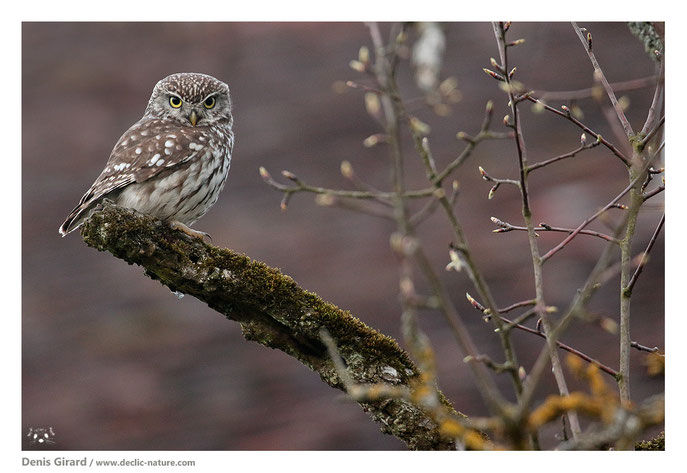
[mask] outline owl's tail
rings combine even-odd
[[[72,210],[64,222],[59,229],[59,233],[63,237],[75,230],[82,225],[85,219],[92,213],[94,201],[82,204],[80,204]]]
[[[79,224],[75,219],[79,215],[81,206],[78,206],[71,212],[64,222],[59,228],[59,232],[61,235],[63,237],[77,228],[78,228]]]

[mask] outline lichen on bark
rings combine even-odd
[[[118,207],[107,201],[83,225],[81,232],[86,244],[101,251],[106,251],[127,262],[143,267],[146,275],[171,289],[197,298],[229,319],[238,322],[246,339],[284,352],[319,374],[324,382],[335,388],[343,390],[343,384],[320,338],[320,329],[325,328],[334,340],[352,379],[357,383],[387,383],[409,386],[418,375],[418,370],[408,354],[391,338],[371,328],[346,311],[299,287],[293,279],[274,268],[229,249],[216,247],[172,229],[164,222],[128,209]],[[436,425],[422,409],[402,399],[386,399],[359,403],[380,426],[381,430],[402,440],[410,449],[455,449],[454,440],[441,435]],[[441,395],[442,402],[453,412],[449,402]]]

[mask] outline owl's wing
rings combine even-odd
[[[67,218],[59,230],[63,236],[77,228],[85,217],[84,213],[109,194],[133,183],[146,181],[164,171],[202,156],[209,150],[209,146],[217,144],[208,141],[207,132],[199,127],[182,127],[177,124],[157,119],[140,120],[123,134],[115,146],[104,169]]]

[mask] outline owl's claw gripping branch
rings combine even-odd
[[[211,241],[213,241],[209,233],[204,232],[197,230],[191,228],[181,222],[177,221],[170,222],[170,227],[175,230],[179,230],[189,236],[195,238],[202,240],[206,237]]]
[[[229,319],[238,322],[246,339],[283,351],[320,375],[321,379],[330,386],[344,390],[344,385],[320,338],[320,329],[326,329],[336,344],[352,381],[358,383],[387,383],[398,387],[411,386],[418,376],[418,370],[406,352],[392,339],[367,326],[348,312],[322,300],[318,296],[299,287],[294,280],[275,269],[231,250],[211,245],[198,238],[185,238],[163,221],[130,209],[122,208],[107,200],[83,222],[81,233],[86,244],[101,251],[107,251],[128,263],[142,266],[146,275],[171,289],[197,298]],[[426,412],[404,399],[381,399],[358,402],[381,427],[383,432],[396,436],[412,449],[431,450],[455,449],[454,440],[443,435]],[[455,413],[447,400],[440,394],[440,401]],[[395,374],[392,380],[387,376],[390,372]]]

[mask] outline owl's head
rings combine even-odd
[[[144,118],[158,118],[175,120],[184,126],[205,126],[217,124],[222,122],[231,124],[232,119],[231,110],[231,102],[228,85],[211,76],[198,73],[175,73],[161,80],[156,84],[144,114]]]

